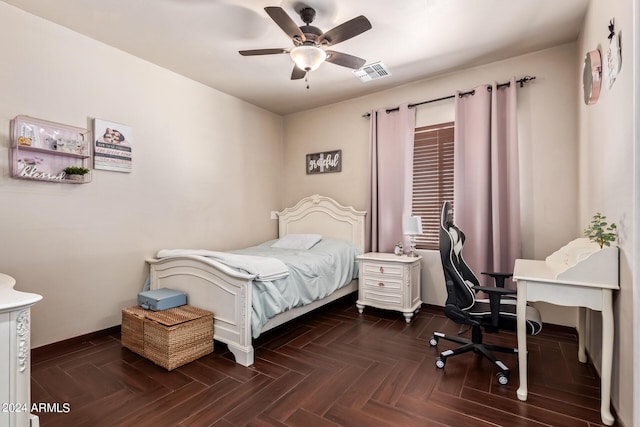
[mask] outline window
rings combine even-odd
[[[454,164],[454,122],[449,122],[436,125],[416,128],[414,139],[414,159],[412,208],[413,214],[422,217],[423,235],[416,236],[416,244],[418,249],[438,249],[440,213],[441,207],[444,201],[453,202],[454,176],[453,172]]]

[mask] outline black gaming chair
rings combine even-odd
[[[431,346],[436,346],[440,338],[463,345],[453,350],[442,351],[436,363],[437,368],[444,368],[447,358],[471,351],[482,354],[498,368],[497,378],[500,384],[508,384],[509,368],[494,356],[491,351],[517,353],[517,349],[485,344],[482,339],[482,328],[489,333],[496,332],[502,328],[516,329],[516,290],[504,289],[504,280],[513,275],[506,273],[484,273],[496,279],[496,287],[488,287],[480,286],[478,279],[467,265],[462,256],[462,250],[465,240],[465,234],[454,225],[452,211],[449,202],[445,202],[442,207],[439,240],[439,246],[447,290],[447,299],[444,311],[447,317],[460,324],[471,326],[471,340],[455,336],[449,336],[436,331],[430,341]],[[527,306],[527,331],[531,334],[539,333],[542,325],[539,312],[532,307]],[[488,299],[475,299],[478,291],[483,291],[488,295]]]

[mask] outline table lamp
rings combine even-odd
[[[415,236],[422,234],[422,221],[420,216],[403,216],[403,234],[409,236],[410,236],[410,250],[408,256],[412,257],[416,257],[417,255],[415,251],[416,245]]]

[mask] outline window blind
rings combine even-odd
[[[418,249],[438,249],[440,213],[441,207],[444,201],[453,202],[454,178],[453,170],[454,166],[454,122],[449,122],[436,125],[415,128],[414,145],[414,152],[412,210],[413,215],[422,217],[423,235],[416,236],[416,244]]]

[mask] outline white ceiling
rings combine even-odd
[[[286,114],[336,102],[454,70],[496,61],[572,41],[577,38],[589,0],[263,0],[4,0],[5,2],[222,91],[279,114]],[[331,49],[365,58],[368,64],[381,60],[391,73],[390,77],[363,83],[348,69],[327,62],[310,74],[308,90],[304,80],[290,81],[293,63],[287,54],[244,57],[237,50],[293,47],[289,38],[264,11],[264,6],[281,6],[298,25],[303,25],[297,12],[303,4],[312,7],[318,12],[313,25],[325,31],[359,15],[367,16],[373,29],[335,46]]]

